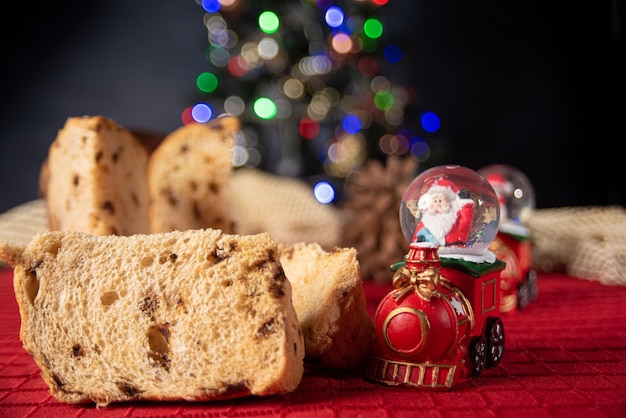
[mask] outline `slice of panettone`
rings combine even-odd
[[[239,120],[231,115],[211,120],[206,124],[194,123],[185,125],[168,134],[150,156],[148,164],[148,188],[151,202],[149,215],[150,219],[151,232],[165,232],[169,231],[205,228],[216,228],[228,232],[234,232],[234,221],[231,213],[230,180],[233,171],[232,152],[236,135],[240,128]]]
[[[149,232],[149,198],[147,188],[147,151],[138,139],[129,131],[111,119],[100,116],[69,117],[49,148],[47,160],[42,167],[40,179],[47,184],[40,184],[40,191],[45,193],[49,220],[50,230],[71,230],[89,233],[95,235],[129,235]]]
[[[303,334],[305,343],[305,361],[310,366],[351,370],[364,367],[369,357],[374,335],[374,328],[372,320],[366,309],[366,304],[361,274],[357,257],[357,251],[353,248],[335,248],[326,252],[318,243],[302,243],[281,245],[280,260],[286,275],[292,285],[293,293],[293,301]]]

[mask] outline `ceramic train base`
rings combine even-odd
[[[538,295],[537,273],[532,264],[532,242],[529,236],[509,233],[499,231],[496,238],[491,244],[490,249],[495,253],[497,258],[507,264],[501,275],[501,299],[501,312],[512,313],[525,309],[531,302],[537,299]]]
[[[500,292],[500,273],[505,264],[498,260],[492,263],[475,263],[454,259],[439,259],[437,248],[428,244],[412,243],[405,263],[397,263],[393,281],[394,289],[381,300],[375,315],[375,325],[376,341],[366,371],[367,378],[387,385],[446,390],[467,379],[478,377],[484,369],[496,366],[503,356],[505,339],[503,323],[499,316]]]

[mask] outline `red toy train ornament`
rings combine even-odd
[[[488,249],[498,232],[499,208],[495,191],[483,177],[472,170],[458,166],[441,166],[425,171],[412,182],[404,193],[400,213],[401,228],[409,243],[409,251],[403,260],[392,265],[393,277],[393,290],[380,301],[375,314],[375,341],[366,370],[366,378],[388,385],[441,390],[446,390],[467,379],[478,377],[484,370],[498,365],[504,354],[505,340],[504,325],[501,319],[501,273],[506,265]]]
[[[385,296],[378,306],[375,317],[376,342],[366,372],[369,378],[385,384],[437,389],[448,389],[469,377],[478,377],[484,369],[496,366],[503,356],[505,339],[503,323],[499,316],[499,303],[500,297],[499,274],[505,263],[496,261],[481,272],[480,266],[463,263],[464,267],[459,269],[460,262],[454,259],[444,260],[439,259],[437,248],[429,244],[411,243],[405,266],[400,266],[395,272],[393,282],[394,290]]]

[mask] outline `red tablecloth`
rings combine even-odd
[[[51,397],[39,374],[39,369],[23,349],[19,340],[19,316],[12,286],[12,270],[1,270],[0,275],[0,417],[169,417],[279,416],[284,417],[389,417],[473,417],[626,417],[626,287],[611,287],[559,274],[539,274],[539,298],[522,312],[503,315],[506,335],[506,349],[502,360],[497,367],[485,370],[479,377],[445,392],[436,392],[387,387],[363,379],[360,373],[306,372],[298,388],[291,394],[264,398],[247,398],[230,401],[193,403],[187,402],[138,402],[112,405],[98,409],[90,405],[64,405]],[[366,282],[365,287],[369,310],[372,316],[379,300],[391,289]]]

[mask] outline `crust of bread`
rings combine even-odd
[[[366,303],[356,249],[336,247],[330,251],[326,251],[317,243],[300,243],[281,246],[280,261],[293,289],[293,302],[304,336],[306,356],[305,360],[308,365],[327,368],[348,369],[358,369],[364,367],[370,355],[374,334],[373,322],[366,308]]]
[[[185,125],[168,134],[151,155],[148,164],[148,186],[151,203],[150,208],[150,216],[151,232],[164,232],[168,231],[207,228],[216,228],[228,233],[236,232],[231,211],[230,182],[233,168],[232,161],[232,149],[234,145],[234,138],[240,128],[240,122],[236,117],[224,116],[210,121],[204,124],[194,123]]]
[[[98,235],[129,235],[149,232],[147,178],[146,172],[148,156],[145,149],[132,133],[112,120],[101,116],[69,117],[49,148],[47,161],[42,168],[40,176],[40,193],[46,194],[50,230],[72,230]]]
[[[298,385],[303,375],[304,342],[292,300],[292,290],[278,259],[278,248],[267,233],[245,236],[226,234],[218,230],[206,229],[131,236],[97,236],[71,231],[38,233],[26,247],[0,242],[0,256],[14,266],[14,288],[21,318],[20,339],[39,367],[52,395],[61,402],[72,403],[94,402],[99,406],[130,400],[185,400],[196,401],[226,399],[251,395],[262,396],[292,392]]]

